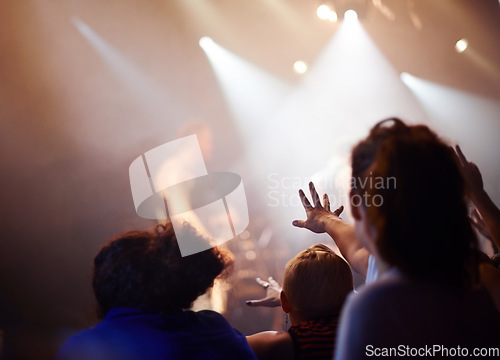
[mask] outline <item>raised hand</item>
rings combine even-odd
[[[475,163],[468,161],[458,145],[455,148],[461,167],[461,171],[464,178],[469,196],[473,197],[478,194],[483,190],[483,183],[482,176],[479,169]]]
[[[500,210],[484,190],[482,176],[477,166],[472,162],[467,161],[459,146],[456,146],[456,151],[459,162],[461,166],[461,171],[466,184],[467,195],[474,204],[479,216],[472,216],[472,225],[474,226],[487,237],[491,239],[496,247],[500,249]]]
[[[310,182],[309,185],[310,194],[314,205],[311,205],[301,188],[299,191],[299,196],[306,212],[307,220],[294,220],[292,223],[295,227],[306,228],[316,233],[322,233],[326,232],[325,221],[333,216],[339,217],[343,210],[343,206],[340,207],[333,212],[330,211],[330,203],[327,195],[325,194],[323,198],[324,202],[324,206],[321,205],[319,196],[312,182]]]
[[[486,238],[492,241],[492,238],[487,226],[484,221],[482,217],[478,211],[476,207],[472,212],[469,217],[471,223],[476,230],[482,235]]]
[[[250,306],[277,307],[281,305],[280,294],[282,289],[278,282],[271,277],[269,277],[267,281],[263,280],[260,278],[256,278],[256,282],[260,285],[266,289],[266,295],[263,299],[253,300],[247,300],[246,303],[249,307]]]

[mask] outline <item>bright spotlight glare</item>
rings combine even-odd
[[[347,20],[356,20],[358,17],[357,12],[351,9],[349,10],[347,10],[344,14],[344,19]]]
[[[458,53],[462,53],[463,52],[467,49],[468,45],[468,41],[465,39],[461,39],[456,43],[455,48]]]
[[[317,15],[320,19],[325,20],[329,19],[330,15],[332,11],[328,5],[324,4],[322,5],[320,5],[317,9]]]
[[[214,43],[214,42],[210,37],[204,36],[199,41],[199,45],[204,49],[208,48],[208,47]]]
[[[337,13],[335,11],[331,11],[329,15],[328,20],[332,22],[336,22],[338,20]]]
[[[327,5],[323,4],[324,5],[320,5],[317,9],[317,13],[318,17],[322,20],[328,20],[332,22],[336,22],[337,20],[337,13],[333,10]]]
[[[406,85],[407,83],[410,79],[412,77],[409,73],[405,72],[402,72],[400,76],[401,79]]]
[[[307,71],[307,67],[308,68],[306,63],[302,61],[296,61],[294,64],[294,71],[299,74],[303,74]]]

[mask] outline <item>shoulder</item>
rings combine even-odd
[[[99,351],[102,350],[102,337],[93,329],[89,329],[74,335],[65,341],[58,351],[55,360],[70,360],[89,359],[94,358],[99,359],[102,357],[96,356]]]
[[[403,296],[411,290],[402,278],[390,276],[386,278],[380,279],[375,282],[362,286],[357,293],[352,292],[346,300],[343,312],[350,311],[367,312],[367,315],[378,315],[373,313],[373,309],[382,309],[388,306],[387,300]]]
[[[251,335],[246,337],[250,346],[257,356],[258,359],[289,359],[293,358],[294,354],[293,342],[291,337],[288,332],[266,331]]]
[[[355,324],[363,322],[363,327],[382,323],[387,324],[394,323],[394,326],[399,326],[403,321],[410,322],[420,322],[424,318],[434,317],[441,318],[448,316],[456,309],[457,303],[456,296],[446,288],[429,282],[412,281],[398,274],[391,274],[361,288],[359,293],[350,295],[343,310],[343,318]]]
[[[192,314],[197,317],[201,319],[205,319],[208,321],[220,322],[227,323],[226,319],[219,313],[215,311],[211,310],[201,310],[199,311],[188,311]]]
[[[398,312],[393,306],[394,294],[398,294],[404,286],[399,279],[392,279],[382,278],[373,283],[363,286],[358,293],[352,292],[345,301],[341,314],[337,338],[335,348],[335,359],[345,359],[366,358],[368,347],[379,343],[380,339],[387,339],[393,336],[394,327],[389,325],[391,316]]]
[[[421,281],[411,281],[401,277],[385,277],[377,282],[366,286],[357,294],[351,294],[342,311],[337,349],[338,357],[365,356],[369,346],[391,347],[403,344],[417,346],[422,346],[433,342],[443,344],[457,344],[492,343],[489,324],[495,319],[493,306],[480,299],[476,293],[461,296],[437,284]]]
[[[234,358],[241,359],[255,359],[255,355],[247,342],[246,337],[236,329],[220,314],[214,311],[208,310],[195,311],[188,311],[184,312],[191,323],[189,326],[192,337],[191,343],[197,343],[206,350],[204,358],[209,359],[213,358],[222,359],[230,359]],[[210,355],[208,353],[218,355]]]
[[[184,321],[192,324],[196,324],[196,326],[200,326],[204,328],[210,328],[227,329],[225,330],[233,329],[227,320],[219,313],[211,310],[207,310],[193,311],[189,310],[183,312]]]
[[[404,328],[408,326],[402,315],[414,312],[414,307],[410,304],[413,290],[403,278],[390,276],[382,278],[371,284],[363,286],[358,293],[351,293],[348,297],[342,310],[336,345],[336,358],[351,358],[364,357],[367,344],[378,344],[388,339],[393,339],[398,332],[405,332]]]

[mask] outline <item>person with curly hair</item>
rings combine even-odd
[[[101,320],[96,326],[73,336],[64,343],[57,355],[56,360],[101,360],[212,359],[256,359],[244,336],[236,330],[217,312],[206,310],[196,312],[188,310],[194,301],[214,284],[216,278],[226,276],[232,265],[232,254],[216,247],[185,257],[181,256],[172,224],[168,222],[147,231],[129,231],[110,240],[95,257],[92,284],[98,307],[98,314]],[[210,242],[186,222],[181,234],[197,241]]]

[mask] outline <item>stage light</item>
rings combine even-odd
[[[327,20],[329,17],[331,10],[329,6],[325,4],[321,5],[317,8],[317,15],[320,19],[325,20]]]
[[[210,37],[204,36],[199,40],[199,44],[203,49],[207,49],[209,47],[214,44],[214,42]]]
[[[337,13],[330,6],[326,4],[321,4],[317,9],[317,14],[320,19],[324,20],[328,20],[332,22],[336,22],[337,20]]]
[[[254,250],[250,250],[245,253],[245,256],[248,261],[249,260],[255,260],[257,256],[257,255]]]
[[[254,141],[266,121],[276,110],[290,90],[290,85],[279,78],[232,52],[209,38],[201,38],[201,46],[205,53],[221,89],[233,118],[241,129],[241,133],[249,137]]]
[[[458,53],[462,53],[463,52],[467,49],[468,45],[468,41],[465,39],[461,39],[459,40],[458,40],[455,46],[455,48]]]
[[[406,72],[402,72],[400,75],[401,80],[406,84],[409,82],[407,81],[411,81],[410,78],[411,80],[411,76],[410,74]]]
[[[358,19],[358,16],[355,10],[349,9],[344,14],[344,19],[348,21],[350,21]]]
[[[487,172],[497,168],[497,155],[500,151],[500,144],[497,139],[500,131],[500,124],[497,117],[500,112],[500,102],[472,93],[417,77],[411,74],[401,74],[404,82],[413,94],[424,110],[427,118],[431,120],[433,129],[442,134],[451,142],[458,143],[473,158],[477,158],[479,167]],[[498,169],[493,177],[498,178]]]
[[[151,119],[158,118],[158,113],[163,113],[171,108],[172,104],[177,102],[173,93],[167,90],[164,86],[160,84],[139,66],[130,59],[110,42],[77,17],[72,17],[71,21],[77,30],[106,64],[110,72],[112,72],[132,95],[135,102],[146,109],[148,109],[148,113],[152,114]],[[151,120],[153,124],[157,124],[155,120]],[[172,103],[168,103],[170,99]]]
[[[300,60],[295,62],[293,67],[295,72],[298,74],[304,74],[307,70],[308,68],[306,63]]]

